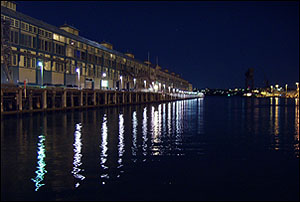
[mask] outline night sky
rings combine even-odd
[[[128,51],[133,53],[138,60],[146,60],[150,51],[150,61],[155,64],[157,56],[160,66],[181,75],[185,79],[191,82],[196,88],[232,88],[245,86],[245,73],[248,68],[254,68],[255,87],[264,87],[264,79],[268,79],[270,84],[288,85],[295,88],[295,82],[299,80],[299,2],[277,1],[273,2],[269,1],[254,2],[250,1],[230,2],[217,1],[209,2],[201,1],[197,2],[177,1],[141,1],[128,2],[124,1],[118,2],[84,1],[48,1],[17,1],[17,11],[56,26],[66,23],[71,25],[80,30],[79,35],[92,40],[100,42],[104,40],[113,44],[114,49],[124,53]]]

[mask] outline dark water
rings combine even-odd
[[[104,109],[77,111],[64,113],[60,112],[41,113],[23,116],[19,119],[15,116],[4,116],[1,122],[1,200],[132,200],[228,200],[299,200],[299,108],[293,99],[285,99],[206,97],[206,98],[158,104],[117,107]]]

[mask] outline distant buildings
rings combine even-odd
[[[160,66],[151,64],[149,61],[143,62],[136,59],[132,53],[123,54],[113,49],[113,45],[107,42],[100,43],[84,38],[79,35],[79,30],[69,25],[62,25],[59,28],[16,11],[16,3],[9,1],[1,1],[1,39],[3,47],[0,48],[6,51],[1,51],[1,83],[7,83],[11,79],[13,83],[18,84],[26,82],[27,84],[40,86],[45,85],[59,85],[83,88],[100,89],[110,89],[115,90],[119,89],[134,90],[173,92],[182,91],[192,91],[192,85],[177,74],[162,69]],[[4,27],[5,23],[9,21],[10,25]]]
[[[253,68],[249,68],[245,74],[245,88],[251,90],[249,89],[253,90],[254,88],[254,70]]]

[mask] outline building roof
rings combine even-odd
[[[81,36],[77,36],[63,30],[57,27],[31,17],[22,13],[14,11],[4,7],[1,7],[1,13],[2,13],[10,17],[12,17],[22,21],[24,21],[36,26],[47,30],[70,38],[78,41],[95,47],[106,51],[113,54],[121,56],[127,59],[133,60],[133,59],[127,56],[120,52],[113,50],[107,48],[99,43],[85,38]],[[134,61],[136,61],[142,63],[141,61],[134,59]],[[75,28],[73,28],[77,30],[79,29]]]
[[[19,12],[9,9],[5,7],[1,6],[1,13],[10,17],[12,17],[19,20],[24,21],[36,26],[47,30],[64,36],[78,41],[92,46],[114,54],[122,57],[139,63],[143,64],[145,63],[137,59],[132,58],[118,51],[109,49],[99,43],[85,38],[81,36],[74,35],[53,25],[47,23],[29,16]],[[73,28],[77,30],[79,29],[75,28]],[[167,74],[171,75],[169,72]],[[180,77],[180,78],[184,80],[184,79]]]
[[[78,29],[72,26],[65,23],[64,25],[60,26],[61,27],[69,27],[75,30],[80,31]]]

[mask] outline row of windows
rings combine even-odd
[[[44,51],[51,53],[52,52],[59,55],[64,56],[67,51],[67,57],[73,57],[77,59],[90,62],[101,66],[103,61],[104,66],[109,67],[115,66],[119,69],[124,69],[126,58],[122,58],[117,56],[85,44],[80,42],[77,42],[73,40],[57,34],[53,34],[50,32],[24,22],[21,22],[21,29],[33,33],[38,34],[47,38],[70,44],[74,47],[76,47],[93,52],[99,53],[103,55],[105,59],[96,55],[87,53],[84,51],[68,49],[66,52],[64,45],[57,44],[50,41],[41,38],[38,42],[38,49]],[[11,30],[11,37],[10,41],[14,44],[19,44],[29,48],[37,48],[37,42],[36,37],[22,33],[21,33],[19,41],[19,36],[17,31]],[[127,70],[137,73],[142,74],[146,74],[145,66],[139,63],[133,62],[135,61],[128,60],[126,65],[132,66]],[[11,26],[18,28],[19,26],[19,20],[14,19],[3,15],[1,17],[11,22]],[[59,65],[56,69],[62,69]]]
[[[2,19],[6,20],[10,22],[10,26],[17,28],[19,28],[20,24],[20,21],[13,18],[12,18],[5,16],[1,15],[1,19]]]
[[[62,42],[69,42],[69,44],[74,45],[77,47],[82,49],[91,51],[91,52],[104,55],[105,58],[109,58],[113,60],[117,59],[116,58],[116,55],[105,52],[104,52],[101,50],[85,44],[81,42],[77,42],[73,40],[70,39],[66,40],[66,37],[57,34],[53,34],[53,38],[52,35],[52,33],[43,29],[37,27],[24,22],[21,22],[21,29],[31,33],[38,34],[44,37],[56,40]],[[2,15],[2,17],[9,20],[17,23],[17,26],[15,27],[19,27],[19,21],[9,17]],[[120,61],[124,63],[126,62],[126,59],[124,58],[120,58]],[[49,52],[49,49],[47,48],[42,47],[41,50],[44,50]],[[128,62],[130,65],[134,65],[134,62],[128,60]],[[85,60],[85,56],[84,53],[81,59],[84,60]],[[25,46],[28,47],[36,47],[33,45],[29,45],[31,46]],[[79,59],[80,59],[80,57],[76,57]],[[47,46],[47,44],[44,45]],[[138,65],[138,63],[135,64]],[[142,65],[140,64],[139,64],[140,66]]]
[[[37,29],[37,27],[24,22],[21,22],[21,28],[22,30],[36,34],[37,34],[38,27]]]
[[[29,35],[28,35],[21,33],[20,38],[20,45],[30,48],[36,48],[36,37]]]

